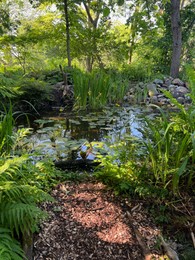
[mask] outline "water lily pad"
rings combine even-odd
[[[55,120],[47,119],[36,119],[38,120],[34,120],[34,122],[40,124],[53,123],[54,121]]]
[[[76,125],[80,125],[81,124],[80,121],[71,119],[70,118],[69,122]]]

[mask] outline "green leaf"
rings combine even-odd
[[[117,4],[120,6],[122,6],[124,4],[124,0],[117,0]]]
[[[105,17],[109,15],[110,13],[110,9],[107,7],[106,6],[103,10],[103,16]]]

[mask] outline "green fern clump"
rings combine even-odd
[[[18,135],[14,131],[14,122],[12,114],[12,108],[10,104],[10,109],[2,113],[0,119],[0,187],[0,259],[13,259],[11,260],[23,259],[23,252],[20,246],[20,242],[27,240],[29,240],[29,236],[35,231],[38,230],[39,221],[47,215],[37,205],[43,201],[50,201],[54,200],[41,188],[45,185],[40,185],[38,181],[39,173],[41,176],[41,170],[31,162],[29,155],[16,156],[15,151],[18,140],[20,141],[22,137],[21,134],[26,135],[26,130]],[[48,175],[51,173],[47,167],[44,171],[48,170]],[[44,183],[46,181],[44,178],[40,180]],[[47,181],[48,183],[49,176],[47,176]],[[15,239],[19,241],[17,243]]]
[[[30,229],[31,233],[36,229],[40,219],[46,215],[38,208],[36,204],[42,201],[47,200],[51,200],[51,197],[43,191],[35,186],[30,186],[25,178],[25,172],[22,166],[28,159],[25,155],[20,157],[5,159],[0,161],[0,225],[9,228],[13,234],[15,233],[19,236],[21,233],[24,234]]]
[[[18,241],[17,241],[11,236],[11,232],[9,229],[0,227],[0,259],[3,260],[20,260],[24,259],[24,253]]]

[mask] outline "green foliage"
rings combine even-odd
[[[139,177],[141,172],[138,167],[138,162],[136,158],[137,153],[134,153],[135,149],[139,147],[135,143],[127,142],[122,142],[122,141],[117,144],[109,147],[109,154],[103,158],[102,157],[102,162],[100,166],[96,170],[94,174],[96,178],[100,179],[105,183],[113,187],[116,193],[135,193],[135,187],[139,185]],[[139,155],[137,158],[138,159]]]
[[[102,108],[109,103],[117,102],[121,102],[124,96],[126,90],[128,86],[128,80],[127,80],[119,74],[119,76],[108,73],[107,74],[103,71],[88,73],[84,73],[80,71],[76,70],[73,73],[74,94],[75,96],[75,108],[79,108],[83,109],[90,108],[95,109]]]
[[[145,61],[145,66],[142,66],[142,65],[144,61],[142,59],[139,63],[139,61],[131,64],[130,65],[126,65],[122,67],[121,73],[123,76],[124,77],[132,81],[145,81],[149,79],[151,77],[152,73],[152,66]]]
[[[192,100],[194,107],[195,105],[195,69],[191,66],[186,66],[186,72],[189,83],[190,90],[191,92],[190,96]]]
[[[26,136],[29,131],[22,131],[18,134],[14,134],[13,129],[12,107],[10,105],[10,109],[2,115],[0,125],[1,129],[0,150],[0,259],[23,259],[23,253],[19,243],[14,239],[16,238],[21,241],[22,237],[26,237],[26,234],[32,233],[36,230],[38,230],[38,225],[41,219],[45,218],[46,215],[36,204],[46,201],[53,201],[53,199],[42,189],[49,190],[56,181],[57,177],[61,176],[60,174],[55,172],[51,164],[45,164],[40,162],[36,164],[32,163],[28,155],[13,156],[15,148],[19,147],[16,142],[21,140],[22,136]]]
[[[13,122],[14,124],[12,113],[12,107],[10,104],[10,107],[7,113],[1,113],[0,116],[0,155],[5,154],[3,153],[7,154],[10,153],[13,143],[12,137],[13,129]]]
[[[189,122],[184,120],[180,116],[178,121],[178,114],[168,119],[168,115],[166,115],[160,108],[161,116],[155,120],[150,121],[146,119],[146,126],[143,132],[144,134],[144,144],[147,150],[148,154],[148,164],[151,168],[153,175],[154,179],[152,181],[157,185],[164,187],[171,186],[171,190],[175,193],[179,190],[179,184],[182,179],[186,179],[186,174],[188,162],[191,159],[193,159],[193,151],[191,134],[188,127],[185,131],[185,126],[189,126]],[[187,113],[182,106],[182,112],[186,114]],[[179,108],[181,106],[178,102]],[[189,181],[190,176],[189,174],[188,179]],[[190,186],[192,183],[190,180]],[[177,104],[175,100],[173,101]]]
[[[11,232],[9,229],[0,227],[0,259],[5,260],[20,260],[24,259],[24,255],[23,251],[20,246],[19,242],[18,242],[11,236]]]
[[[43,201],[47,199],[51,199],[49,195],[47,195],[41,190],[35,186],[29,185],[25,175],[26,171],[22,165],[26,163],[29,157],[26,156],[19,157],[15,157],[10,159],[1,159],[0,164],[0,190],[1,194],[0,205],[0,225],[9,228],[12,232],[12,234],[16,233],[18,236],[25,233],[29,230],[34,231],[34,229],[37,229],[37,223],[39,222],[40,218],[44,216],[43,212],[36,206],[36,203]]]
[[[52,100],[51,88],[45,83],[45,82],[37,80],[33,78],[21,78],[23,79],[19,80],[17,84],[18,84],[20,93],[15,99],[15,101],[17,101],[20,107],[21,110],[22,104],[21,100],[22,101],[26,101],[26,105],[24,102],[23,105],[23,106],[27,106],[27,102],[28,104],[28,109],[32,110],[33,107],[37,109],[41,109],[46,105],[47,105],[50,100]],[[25,107],[25,108],[27,111],[27,107]]]

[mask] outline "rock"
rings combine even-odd
[[[150,101],[151,103],[156,104],[158,103],[158,99],[157,96],[151,96]]]
[[[173,91],[172,94],[174,98],[179,99],[177,98],[181,97],[181,93],[177,91]]]
[[[86,160],[80,159],[82,160],[72,160],[60,161],[56,161],[55,163],[55,167],[65,170],[68,169],[91,169],[100,164],[101,163],[100,161],[96,161],[85,159]]]
[[[179,93],[185,94],[189,93],[189,91],[186,87],[180,86],[176,88],[176,91],[181,92]]]
[[[163,86],[163,80],[157,79],[156,78],[153,82],[153,83],[161,86],[162,84]]]
[[[128,98],[128,102],[131,103],[135,103],[135,95],[130,95]]]
[[[178,78],[174,79],[174,81],[173,79],[172,84],[180,86],[184,86],[185,85],[183,81],[182,81]]]
[[[177,98],[177,100],[180,104],[184,104],[185,102],[185,98],[180,96],[180,97]]]
[[[128,95],[124,96],[123,100],[126,101],[128,101],[128,96],[126,96]]]
[[[160,99],[164,98],[166,97],[162,94],[158,94],[157,96],[159,100]]]
[[[171,83],[173,80],[173,78],[172,77],[168,77],[164,79],[164,83],[166,87],[167,86],[171,85]]]
[[[148,84],[147,87],[149,96],[151,97],[157,94],[158,94],[158,92],[155,84]]]
[[[171,84],[171,85],[168,86],[168,90],[172,92],[176,89],[176,86]]]
[[[162,98],[158,100],[160,101],[159,102],[164,105],[165,104],[169,103],[169,100],[166,98]]]
[[[142,82],[139,82],[138,86],[142,88],[142,90],[145,86],[146,85]]]
[[[192,101],[191,97],[187,95],[186,97],[185,95],[185,99],[187,103],[191,103]]]
[[[64,81],[56,83],[54,87],[56,88],[60,88],[64,85]]]

